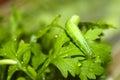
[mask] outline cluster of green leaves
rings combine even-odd
[[[79,27],[78,25],[74,26],[78,28],[77,32],[81,32],[81,36],[77,35],[69,36],[72,34],[77,31],[71,31],[70,33],[67,32],[67,28],[63,27],[58,24],[60,16],[57,16],[49,25],[45,27],[41,27],[39,31],[36,34],[36,32],[28,34],[23,30],[25,23],[25,21],[23,25],[22,22],[22,16],[20,12],[18,10],[14,9],[12,15],[11,15],[8,23],[9,25],[9,30],[6,32],[5,29],[0,29],[1,33],[0,34],[0,47],[1,45],[0,52],[0,79],[3,80],[72,80],[89,80],[93,79],[97,80],[102,78],[101,77],[105,72],[105,64],[109,62],[110,60],[110,53],[111,47],[101,41],[102,33],[103,35],[103,30],[109,27],[106,23],[103,27],[103,24],[99,23],[89,23],[91,22],[88,23],[93,25],[84,25],[85,23],[79,22]],[[86,41],[86,43],[89,47],[93,54],[92,57],[88,57],[87,53],[83,50],[80,48],[86,48],[86,45],[81,43]],[[74,39],[74,36],[80,37],[83,40],[77,41],[76,40],[77,38]],[[69,20],[65,23],[70,25]],[[82,44],[81,45],[76,45],[80,43]],[[9,36],[7,37],[2,37],[4,36]],[[6,33],[4,33],[5,30]]]

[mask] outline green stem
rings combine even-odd
[[[41,78],[43,73],[44,72],[51,62],[51,58],[49,57],[43,65],[41,69],[38,71],[37,80]]]
[[[0,65],[7,64],[5,65],[10,64],[17,64],[17,61],[10,59],[3,59],[1,60],[0,61]]]
[[[35,78],[37,77],[33,75],[35,74],[30,74],[32,73],[28,72],[27,67],[23,67],[25,68],[22,68],[22,72],[23,71],[33,80],[37,80]]]
[[[35,79],[37,74],[34,69],[30,66],[28,66],[30,65],[26,66],[20,63],[21,62],[17,59],[18,68],[26,73],[32,80],[37,80]]]

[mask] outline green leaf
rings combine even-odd
[[[84,56],[84,54],[78,49],[80,48],[78,48],[71,42],[69,42],[69,45],[65,46],[60,49],[59,55],[62,57],[66,57],[75,56],[80,56],[78,55]]]
[[[79,61],[81,59],[81,60],[85,59],[81,57],[81,58],[79,57],[84,55],[82,53],[81,51],[80,51],[78,47],[76,47],[73,43],[69,41],[69,39],[65,33],[63,31],[57,38],[55,43],[54,45],[53,54],[53,58],[52,62],[60,71],[65,78],[68,76],[68,71],[72,76],[76,76],[74,75],[78,74],[80,64]]]
[[[23,39],[19,44],[18,49],[16,55],[18,58],[18,59],[22,61],[22,56],[27,52],[29,53],[27,53],[30,58],[30,52],[29,54],[30,48],[30,44],[26,43],[24,43]],[[27,56],[27,55],[26,54],[26,56]]]
[[[32,65],[34,69],[37,69],[39,65],[40,65],[46,60],[47,56],[41,52],[41,49],[39,44],[35,43],[34,42],[31,46],[32,51],[34,55],[32,57]]]
[[[102,66],[101,68],[101,65],[97,63],[94,62],[94,60],[88,60],[90,59],[83,61],[81,66],[80,69],[80,76],[79,77],[83,80],[87,80],[87,78],[92,79],[96,79],[96,75],[99,75],[103,74],[104,70]]]
[[[11,42],[7,42],[7,43],[3,45],[2,49],[0,51],[0,56],[3,56],[7,58],[16,59],[16,49],[15,42],[9,41]]]
[[[27,65],[29,63],[31,56],[31,51],[26,51],[23,55],[23,59],[22,60],[24,65]]]
[[[27,80],[23,77],[19,77],[19,78],[16,79],[18,80]]]
[[[101,34],[103,30],[99,28],[94,28],[96,29],[90,29],[84,34],[86,35],[84,35],[87,40],[94,40],[99,39]]]
[[[36,70],[32,68],[34,67],[28,66],[27,65],[27,70],[32,76],[36,77],[37,75],[36,71],[34,71]]]
[[[8,75],[9,75],[8,79],[9,80],[9,78],[11,78],[15,71],[18,69],[22,70],[24,72],[32,78],[34,78],[34,76],[30,76],[30,73],[26,72],[27,71],[26,67],[27,67],[30,60],[31,54],[30,48],[30,44],[26,43],[23,42],[25,41],[22,41],[18,44],[20,45],[15,45],[16,42],[14,41],[15,42],[11,42],[13,41],[9,42],[5,45],[3,47],[1,50],[1,56],[5,56],[3,57],[8,58],[14,59],[12,60],[8,59],[10,60],[6,59],[2,59],[2,63],[3,61],[5,62],[2,64],[11,63],[12,62],[13,64],[13,60],[15,62],[16,60],[16,65],[12,66],[9,66],[9,70]],[[18,47],[18,49],[15,48]],[[7,62],[4,61],[9,61]]]
[[[78,59],[74,58],[61,58],[63,57],[59,58],[61,57],[57,58],[53,61],[53,64],[57,66],[57,67],[65,78],[67,78],[68,74],[68,71],[72,76],[76,77],[74,76],[78,73],[79,69],[78,63]]]
[[[102,63],[107,62],[111,60],[110,54],[111,48],[112,47],[108,45],[103,43],[92,42],[88,44],[91,46],[91,47],[97,58],[98,55],[98,57],[101,61]]]
[[[41,38],[44,34],[46,34],[49,29],[54,26],[58,26],[58,22],[60,18],[60,15],[57,15],[55,19],[50,23],[52,24],[47,25],[49,26],[43,27],[41,28],[37,36],[37,38]]]
[[[16,65],[11,65],[10,67],[9,65],[8,72],[7,80],[10,80],[15,72],[18,70],[18,66]]]
[[[105,29],[112,28],[116,28],[114,26],[103,22],[80,22],[79,24],[79,28],[82,28],[87,30],[92,28],[93,29],[97,27],[98,28]]]
[[[79,77],[81,80],[88,80],[88,79],[85,74],[80,74]]]
[[[60,50],[64,44],[65,43],[69,41],[70,40],[67,36],[64,31],[61,31],[59,34],[58,36],[57,34],[56,41],[54,44],[53,49],[54,53],[53,51],[54,54],[58,54]]]
[[[62,29],[55,27],[57,26],[52,26],[51,30],[50,28],[48,32],[46,32],[46,33],[41,39],[41,44],[43,49],[46,50],[45,53],[49,53],[49,51],[53,46],[54,43],[56,39],[59,35],[61,32],[62,31],[64,30],[60,30]]]

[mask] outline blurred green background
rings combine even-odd
[[[11,0],[11,1],[3,6],[0,12],[1,16],[3,14],[10,14],[10,9],[11,9],[9,5],[14,5],[20,9],[24,13],[24,18],[23,22],[27,23],[26,24],[26,30],[30,31],[36,29],[37,29],[41,26],[43,26],[49,24],[56,15],[59,14],[62,16],[60,20],[60,24],[64,26],[66,20],[71,16],[75,14],[79,15],[81,19],[81,21],[102,21],[112,25],[118,28],[118,29],[114,29],[110,30],[105,33],[105,39],[111,39],[111,41],[106,41],[111,44],[113,44],[116,40],[120,39],[117,37],[113,40],[110,38],[113,37],[115,35],[120,34],[120,27],[119,29],[120,24],[120,0]],[[31,22],[34,22],[34,24],[31,24]],[[29,26],[29,30],[28,28]]]
[[[111,24],[116,27],[116,29],[112,29],[105,31],[104,41],[108,43],[113,46],[114,46],[119,43],[120,37],[120,0],[11,0],[11,1],[9,0],[9,2],[7,2],[0,6],[0,13],[1,17],[0,18],[0,22],[1,22],[5,25],[7,24],[5,23],[8,19],[8,17],[11,13],[11,6],[15,6],[16,8],[20,9],[21,14],[23,15],[22,19],[22,23],[25,24],[24,27],[25,32],[30,33],[39,30],[39,28],[48,25],[54,19],[56,15],[60,14],[61,16],[60,22],[59,23],[63,26],[64,26],[67,19],[71,16],[75,14],[79,15],[81,19],[82,22],[88,21],[97,22],[105,22],[109,24]],[[117,69],[118,73],[115,73],[115,77],[114,79],[119,80],[117,77],[119,77],[119,75],[120,71],[118,70]],[[110,73],[113,75],[114,77],[114,74]],[[116,52],[112,52],[115,53],[117,53]],[[119,54],[120,52],[117,52]],[[116,48],[118,48],[117,46]]]

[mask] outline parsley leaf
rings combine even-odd
[[[10,42],[12,41],[6,43],[1,47],[3,47],[0,51],[0,53],[1,51],[0,56],[6,57],[4,58],[16,59],[16,48],[14,47],[16,47],[14,42]]]
[[[78,60],[75,58],[65,58],[60,57],[56,58],[53,62],[53,64],[55,64],[61,72],[64,77],[67,78],[68,74],[69,71],[71,75],[75,77],[76,73],[78,73],[79,68],[78,64]]]
[[[28,68],[29,62],[31,57],[30,44],[26,43],[23,42],[25,41],[21,41],[17,46],[17,44],[15,41],[11,41],[11,42],[6,43],[1,50],[1,54],[0,52],[1,56],[2,56],[7,59],[7,58],[11,58],[10,59],[15,61],[18,62],[14,65],[11,65],[9,66],[8,71],[8,75],[7,79],[9,80],[13,75],[16,71],[17,70],[21,70],[27,74],[27,75],[31,75],[31,73],[26,71],[30,70]],[[31,76],[31,78],[34,78],[34,76]],[[16,46],[17,47],[19,48],[17,50]],[[10,64],[10,60],[9,59],[9,64]],[[11,64],[13,63],[12,61]]]
[[[33,54],[32,59],[32,65],[35,70],[46,60],[47,56],[41,52],[40,47],[40,45],[36,43],[32,43],[31,46]]]
[[[104,70],[102,66],[101,68],[101,65],[97,63],[94,62],[94,60],[89,60],[91,59],[83,61],[80,69],[80,73],[79,78],[80,76],[81,80],[87,80],[87,78],[92,79],[96,79],[96,75],[100,75],[103,74]]]
[[[111,46],[107,46],[109,45],[102,43],[94,42],[89,44],[91,47],[96,56],[100,59],[100,62],[105,63],[110,61],[111,59],[110,53],[111,49]]]
[[[74,76],[77,74],[78,74],[79,69],[79,65],[77,64],[81,64],[79,62],[80,58],[79,58],[73,57],[72,59],[72,56],[81,56],[84,54],[78,49],[80,48],[77,48],[74,44],[70,42],[67,46],[61,46],[68,40],[69,40],[65,33],[64,32],[60,34],[62,35],[59,35],[54,46],[54,50],[56,51],[52,51],[55,53],[53,53],[54,55],[54,59],[53,57],[52,63],[57,66],[57,67],[61,72],[64,77],[67,77],[68,76],[68,72],[70,72],[71,75]],[[81,59],[85,59],[83,58],[81,58]]]
[[[96,29],[90,29],[84,34],[86,35],[84,35],[87,40],[94,40],[99,39],[101,34],[103,30],[99,28],[94,28]]]

